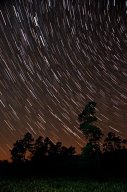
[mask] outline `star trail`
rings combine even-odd
[[[65,145],[70,146],[75,146],[78,152],[85,142],[78,125],[77,116],[83,109],[86,103],[92,100],[96,102],[97,106],[96,110],[98,119],[98,125],[105,132],[111,130],[124,137],[127,137],[127,1],[123,0],[65,0],[12,0],[1,2],[0,7],[0,159],[9,159],[10,154],[9,151],[15,141],[23,136],[28,130],[35,138],[41,135],[50,137],[53,142],[60,141]]]

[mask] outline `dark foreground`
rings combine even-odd
[[[76,179],[62,178],[52,178],[44,179],[40,178],[42,179],[16,179],[0,180],[0,191],[3,192],[126,192],[127,190],[127,182],[125,181],[115,180],[99,181],[85,180],[80,178]]]
[[[119,161],[119,158],[112,158],[112,155],[108,155],[102,159],[97,160],[93,158],[88,160],[82,159],[77,156],[70,157],[65,159],[56,159],[54,158],[50,159],[47,157],[43,158],[43,161],[34,162],[30,161],[23,162],[11,163],[5,161],[0,163],[0,192],[127,192],[127,175],[126,156],[124,156],[123,161]],[[117,156],[121,158],[118,154]]]

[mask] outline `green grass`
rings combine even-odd
[[[94,181],[89,181],[81,179],[77,179],[73,180],[69,179],[26,179],[22,180],[18,179],[13,179],[9,180],[0,180],[0,192],[127,192],[127,182],[113,181],[102,182]]]

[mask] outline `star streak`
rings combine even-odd
[[[85,104],[90,100],[96,101],[97,107],[98,126],[102,128],[105,133],[111,129],[125,137],[127,136],[126,123],[127,125],[127,58],[127,24],[126,19],[127,5],[127,1],[123,0],[120,1],[116,0],[111,1],[107,0],[86,1],[82,0],[65,0],[61,1],[55,0],[16,0],[8,1],[6,0],[0,3],[0,102],[0,146],[1,159],[9,159],[9,149],[15,141],[23,136],[25,132],[30,131],[36,139],[39,135],[51,137],[53,142],[60,141],[65,145],[71,145],[76,146],[79,152],[85,142],[81,133],[78,129],[79,125],[77,117],[82,110]]]

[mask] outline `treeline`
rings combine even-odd
[[[14,163],[21,162],[25,162],[29,160],[30,162],[30,160],[34,162],[42,162],[45,157],[54,158],[66,158],[72,156],[76,153],[75,148],[76,147],[68,147],[62,146],[62,144],[61,142],[53,143],[48,137],[44,138],[41,136],[39,136],[34,143],[34,139],[31,133],[29,133],[29,132],[25,134],[23,139],[19,140],[16,141],[16,144],[15,142],[11,151],[11,158]]]
[[[57,176],[73,176],[75,177],[80,176],[87,177],[89,176],[102,178],[106,176],[124,177],[127,176],[127,150],[126,146],[127,144],[127,140],[122,138],[114,133],[110,132],[105,136],[100,128],[96,126],[94,122],[98,119],[95,115],[96,102],[89,102],[85,107],[81,114],[77,115],[80,123],[80,129],[84,135],[86,139],[86,145],[82,149],[81,155],[77,155],[76,152],[75,147],[67,147],[63,146],[61,142],[54,143],[48,137],[44,138],[40,135],[35,141],[31,133],[26,133],[22,139],[16,141],[13,145],[13,147],[10,151],[11,155],[12,163],[9,163],[5,161],[0,164],[1,171],[1,175],[6,174],[4,175],[32,176],[50,176],[48,175]]]

